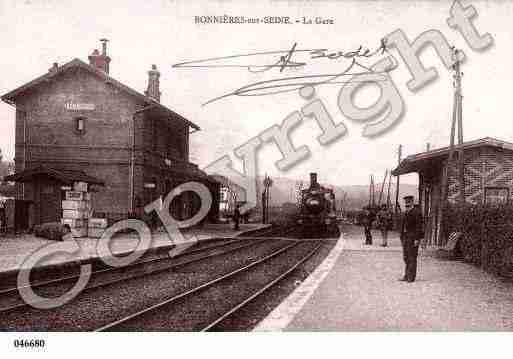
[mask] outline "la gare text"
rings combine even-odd
[[[331,25],[335,23],[334,18],[316,17],[307,17],[293,18],[286,16],[266,16],[257,18],[242,16],[234,16],[224,15],[222,16],[194,16],[194,22],[197,24],[286,24],[322,25]]]

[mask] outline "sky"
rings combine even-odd
[[[0,33],[3,37],[0,61],[0,93],[5,93],[45,73],[53,62],[65,63],[77,57],[85,61],[94,48],[100,48],[99,38],[109,38],[110,76],[141,92],[145,91],[150,64],[156,64],[161,72],[162,103],[200,126],[202,130],[191,135],[191,159],[202,168],[225,155],[233,156],[233,150],[271,126],[279,124],[290,114],[308,103],[295,91],[266,96],[231,96],[207,105],[201,105],[209,100],[253,83],[280,77],[340,72],[349,64],[343,61],[312,61],[306,69],[274,69],[259,73],[250,72],[247,68],[176,68],[171,65],[187,61],[264,51],[289,50],[295,42],[300,49],[325,48],[335,51],[350,51],[362,46],[373,49],[378,46],[381,38],[400,28],[411,41],[425,30],[440,30],[449,42],[465,52],[467,58],[462,67],[464,140],[471,140],[489,136],[513,142],[513,128],[508,108],[512,93],[507,89],[513,82],[512,25],[513,3],[505,1],[461,1],[464,6],[473,5],[479,15],[472,20],[480,33],[490,33],[495,43],[482,53],[473,51],[458,32],[450,28],[447,23],[451,1],[208,1],[93,1],[26,0],[22,1],[0,1]],[[429,141],[431,148],[446,146],[449,142],[453,98],[452,73],[446,69],[434,50],[428,47],[420,55],[426,67],[435,66],[439,78],[415,93],[405,86],[411,75],[395,49],[391,51],[400,64],[390,74],[404,102],[405,114],[393,129],[373,139],[362,137],[363,124],[346,118],[337,106],[337,98],[341,85],[317,86],[316,93],[336,123],[344,123],[348,130],[346,135],[327,146],[319,144],[320,128],[313,119],[306,118],[289,134],[295,146],[307,145],[311,151],[310,157],[286,171],[278,170],[274,163],[282,157],[273,143],[264,144],[257,154],[259,174],[307,179],[309,172],[318,171],[320,181],[337,185],[368,184],[370,173],[379,181],[387,169],[397,166],[397,146],[402,143],[404,156],[424,151]],[[334,24],[196,24],[194,16],[226,15],[247,17],[286,16],[296,19],[320,17],[333,20]],[[4,103],[0,103],[0,146],[5,158],[12,159],[14,155],[14,108]],[[367,86],[356,95],[355,103],[362,107],[372,105],[380,95],[377,86]],[[417,183],[417,175],[402,176],[404,183]],[[232,157],[236,168],[242,170],[241,162]],[[365,60],[368,67],[375,60]]]

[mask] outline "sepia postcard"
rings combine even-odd
[[[513,58],[513,2],[502,0],[330,0],[200,1],[167,0],[131,1],[0,0],[0,32],[3,38],[0,62],[0,354],[7,356],[122,356],[137,357],[172,349],[171,355],[235,357],[352,355],[377,356],[491,356],[506,348],[513,329],[513,129],[508,111]]]

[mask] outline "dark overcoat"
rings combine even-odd
[[[414,241],[422,239],[424,235],[423,219],[421,211],[418,207],[414,207],[414,208],[406,212],[403,218],[401,229],[401,233],[400,238],[403,245],[413,245]]]

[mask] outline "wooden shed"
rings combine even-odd
[[[431,150],[406,157],[392,173],[394,176],[418,172],[419,180],[419,203],[425,219],[425,235],[430,245],[444,245],[447,240],[441,235],[440,226],[442,218],[442,189],[443,177],[447,175],[448,191],[448,201],[452,203],[456,202],[459,195],[458,168],[457,169],[458,150],[463,149],[464,163],[465,201],[472,204],[508,202],[513,189],[513,143],[488,137],[480,139],[454,146],[455,152],[454,161],[448,166],[449,147]]]

